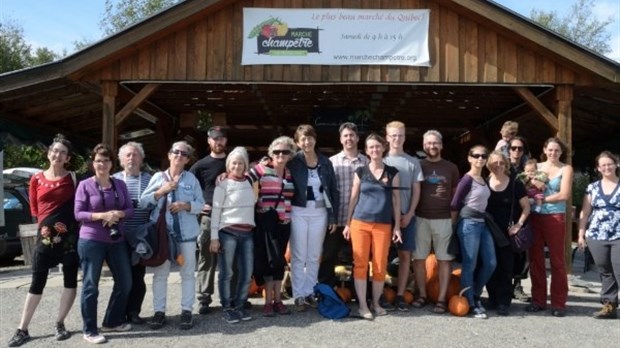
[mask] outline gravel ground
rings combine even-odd
[[[136,326],[131,332],[106,335],[109,347],[187,347],[231,344],[237,347],[399,347],[416,346],[449,347],[614,347],[620,342],[620,320],[594,320],[589,315],[600,308],[597,294],[600,289],[597,272],[575,273],[572,280],[570,289],[567,318],[553,318],[548,310],[534,315],[524,311],[526,303],[514,302],[509,317],[500,317],[490,310],[488,320],[432,314],[430,306],[403,313],[393,312],[387,316],[368,321],[352,318],[336,321],[324,319],[315,310],[272,318],[262,318],[260,311],[261,298],[252,298],[254,320],[231,325],[222,320],[217,306],[209,315],[194,315],[194,328],[188,331],[178,330],[180,310],[180,281],[177,273],[170,274],[168,298],[168,325],[161,330],[153,331],[146,326]],[[81,320],[79,308],[79,295],[65,325],[74,334],[68,341],[60,342],[54,341],[53,330],[62,283],[62,276],[55,272],[50,278],[42,300],[30,326],[30,333],[33,338],[25,347],[82,347],[86,345],[81,336]],[[22,265],[0,267],[0,342],[5,345],[18,324],[24,300],[28,290],[30,277],[28,268]],[[110,277],[103,277],[100,288],[100,321],[113,283]],[[152,298],[149,290],[144,303],[143,316],[152,315]],[[527,292],[530,283],[524,283]],[[147,274],[149,284],[152,276]],[[357,307],[351,304],[354,313]],[[576,262],[576,270],[581,269]]]

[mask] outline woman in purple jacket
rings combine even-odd
[[[110,174],[114,161],[114,153],[108,145],[98,144],[94,149],[91,157],[95,175],[80,182],[76,191],[75,202],[75,217],[81,224],[78,243],[78,250],[83,277],[83,284],[81,296],[81,310],[83,321],[84,340],[90,343],[102,343],[107,340],[98,332],[97,323],[98,286],[104,260],[106,262],[114,278],[114,285],[100,331],[131,331],[131,325],[125,322],[125,308],[131,288],[131,266],[127,244],[123,237],[123,219],[133,216],[133,209],[126,185],[122,180],[112,178]]]

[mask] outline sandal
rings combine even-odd
[[[444,301],[438,301],[432,311],[437,314],[442,314],[446,313],[447,309],[446,302]]]
[[[425,306],[428,302],[426,298],[424,297],[418,297],[411,305],[416,308],[421,308]]]

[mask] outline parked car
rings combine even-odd
[[[22,254],[22,248],[19,233],[19,224],[30,224],[35,222],[30,212],[28,193],[28,184],[31,176],[42,170],[41,169],[31,168],[12,168],[3,171],[3,183],[4,197],[3,201],[4,219],[5,223],[4,226],[0,226],[0,260],[11,260]]]

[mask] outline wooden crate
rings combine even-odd
[[[31,265],[32,260],[32,256],[36,245],[38,224],[23,224],[19,226],[19,233],[21,242],[24,261],[25,265]]]

